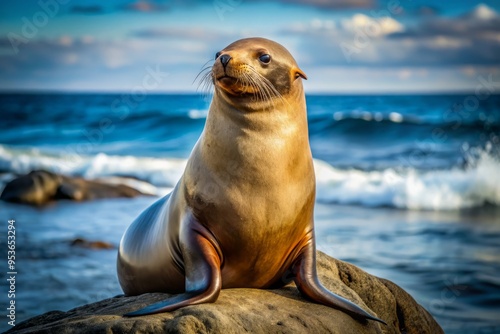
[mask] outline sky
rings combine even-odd
[[[20,1],[1,1],[0,6],[0,91],[29,90],[104,92],[126,92],[145,90],[155,92],[195,92],[199,86],[195,78],[202,68],[212,63],[216,52],[239,38],[259,36],[272,39],[287,47],[309,78],[304,83],[307,93],[353,94],[471,92],[485,82],[500,92],[500,0],[471,1],[375,0],[278,0],[264,1],[230,0],[199,1],[163,0],[100,1],[78,0],[24,0]]]

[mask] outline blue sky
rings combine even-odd
[[[489,80],[500,90],[500,1],[447,1],[439,2],[412,0],[285,0],[263,1],[228,0],[202,1],[172,1],[134,0],[130,1],[23,0],[0,2],[0,90],[130,91],[137,88],[152,69],[168,74],[151,90],[183,92],[195,91],[198,84],[192,82],[205,63],[212,60],[215,53],[233,41],[243,37],[260,36],[278,41],[289,49],[309,78],[305,85],[307,92],[338,93],[370,93],[443,92],[474,91],[482,80]]]

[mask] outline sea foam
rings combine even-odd
[[[390,168],[379,170],[366,171],[355,169],[342,169],[336,168],[321,160],[314,160],[317,184],[317,202],[357,205],[373,207],[385,206],[403,209],[444,211],[480,207],[488,204],[500,206],[500,161],[487,152],[482,152],[475,161],[464,168],[456,168],[444,170],[419,170],[412,168],[398,170]],[[4,184],[16,174],[24,174],[33,170],[42,169],[64,174],[92,179],[98,178],[119,181],[116,177],[124,177],[148,183],[135,182],[139,187],[147,192],[162,195],[174,186],[182,175],[186,165],[187,159],[125,156],[118,156],[101,153],[94,156],[77,156],[43,153],[37,149],[21,150],[0,145],[0,171],[5,173],[0,179],[0,185]]]
[[[438,170],[422,171],[411,168],[400,170],[390,168],[378,171],[364,171],[352,169],[345,170],[335,168],[323,161],[315,160],[315,166],[317,182],[317,200],[321,202],[348,204],[354,204],[366,206],[381,206],[394,207],[403,209],[444,211],[478,207],[488,204],[500,206],[500,162],[484,151],[471,166],[464,168],[455,168],[447,170]]]

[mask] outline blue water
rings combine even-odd
[[[448,333],[495,333],[500,331],[500,279],[500,96],[491,96],[477,105],[470,105],[471,96],[307,96],[310,141],[315,161],[317,184],[316,228],[318,232],[318,247],[332,256],[355,264],[371,273],[391,280],[405,288],[432,313]],[[202,130],[210,101],[198,95],[149,95],[139,102],[127,94],[104,95],[88,94],[0,94],[0,188],[17,174],[41,168],[72,175],[93,178],[127,177],[129,181],[158,196],[168,192],[182,173],[187,158]],[[154,201],[154,196],[132,199],[117,199],[78,203],[62,202],[39,208],[0,202],[0,218],[5,232],[8,219],[16,219],[18,272],[16,300],[18,321],[54,309],[64,310],[121,293],[115,271],[116,251],[94,251],[70,247],[70,241],[77,237],[107,241],[117,245],[124,230],[137,214]],[[6,285],[1,281],[0,305],[6,305]],[[0,244],[2,254],[6,252],[6,237],[1,237]],[[8,328],[6,321],[0,321],[0,330]]]
[[[467,96],[308,96],[307,100],[311,143],[313,155],[335,166],[368,169],[413,164],[420,168],[447,168],[464,163],[464,149],[469,148],[483,148],[488,143],[500,144],[500,96],[493,96],[482,102],[477,108],[459,107],[468,101]],[[209,102],[197,95],[149,95],[141,102],[134,102],[131,96],[123,95],[50,95],[0,95],[1,117],[0,132],[0,144],[19,147],[35,147],[54,152],[66,149],[79,154],[94,154],[100,152],[116,155],[187,157],[202,129]]]

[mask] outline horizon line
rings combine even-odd
[[[372,96],[379,95],[475,95],[475,89],[469,90],[427,90],[389,91],[335,91],[313,90],[309,91],[305,90],[305,95],[320,96],[358,95],[368,95]],[[88,90],[84,89],[80,90],[50,89],[0,89],[0,95],[41,94],[54,94],[69,94],[88,95],[92,94],[99,95],[131,94],[130,90]],[[202,96],[206,93],[196,91],[178,90],[158,90],[156,91],[151,91],[146,93],[146,95],[198,95]],[[491,95],[500,95],[500,92],[496,93],[492,93]],[[212,95],[211,91],[208,95]]]

